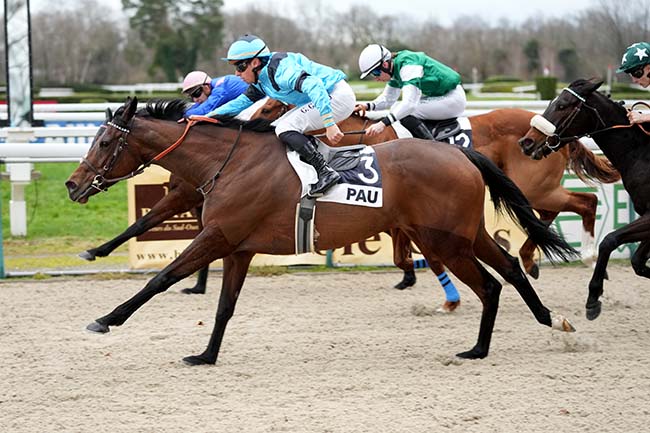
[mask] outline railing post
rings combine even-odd
[[[25,194],[25,189],[32,179],[32,174],[33,164],[29,163],[11,163],[7,162],[6,167],[9,174],[9,178],[11,186],[11,196],[9,212],[10,216],[10,227],[12,236],[26,236],[27,232],[27,216]],[[32,128],[7,128],[7,142],[26,143],[34,138],[34,132]]]

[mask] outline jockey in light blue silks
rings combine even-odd
[[[313,197],[321,196],[339,181],[340,175],[329,167],[322,156],[311,143],[305,132],[325,128],[328,140],[335,145],[344,136],[336,124],[350,116],[355,106],[356,100],[353,90],[345,80],[345,74],[341,71],[312,61],[300,53],[282,52],[271,52],[263,41],[259,37],[252,35],[244,35],[234,42],[228,50],[226,60],[235,66],[237,75],[250,85],[243,95],[206,114],[211,117],[219,115],[236,115],[264,96],[297,106],[276,120],[276,133],[280,140],[301,156],[303,160],[314,167],[318,175],[318,182],[312,186],[309,195]]]

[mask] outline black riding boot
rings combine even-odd
[[[336,184],[341,178],[340,174],[329,167],[322,155],[312,145],[309,139],[304,135],[295,131],[287,131],[279,135],[280,140],[287,145],[290,149],[295,151],[301,156],[304,161],[313,166],[316,170],[318,177],[317,183],[312,185],[309,194],[312,197],[319,197]]]
[[[410,131],[414,138],[419,138],[423,139],[434,140],[434,138],[431,133],[431,132],[423,122],[422,120],[410,115],[399,120],[403,126]]]

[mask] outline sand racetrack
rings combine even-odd
[[[542,268],[540,280],[533,283],[545,305],[566,315],[579,332],[565,335],[537,324],[513,288],[505,285],[490,354],[484,361],[456,360],[454,353],[471,348],[476,341],[481,303],[465,286],[458,284],[464,302],[459,310],[451,316],[433,313],[444,295],[430,272],[419,272],[416,287],[402,292],[391,288],[401,275],[397,272],[298,274],[248,278],[215,366],[187,367],[179,361],[184,356],[201,353],[207,343],[215,315],[220,283],[218,272],[210,275],[207,296],[181,295],[182,282],[152,300],[121,327],[114,327],[109,335],[95,335],[83,331],[87,323],[107,313],[142,287],[146,280],[141,277],[119,280],[56,278],[45,280],[10,280],[0,283],[0,431],[5,432],[538,432],[647,432],[650,424],[650,283],[635,275],[629,265],[611,265],[600,318],[591,323],[584,318],[585,293],[591,270],[586,267]]]

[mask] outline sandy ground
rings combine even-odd
[[[478,361],[462,361],[452,355],[475,344],[481,303],[465,286],[459,286],[464,304],[452,316],[433,313],[443,296],[430,273],[420,272],[417,287],[401,292],[390,288],[400,276],[398,272],[306,274],[248,278],[216,366],[188,367],[179,361],[184,356],[201,352],[207,343],[217,303],[219,274],[210,275],[208,296],[180,295],[181,284],[158,296],[108,336],[84,332],[85,324],[113,309],[143,286],[145,279],[107,280],[79,279],[11,280],[0,283],[0,431],[5,432],[554,432],[645,432],[650,421],[650,283],[634,275],[629,266],[610,266],[603,313],[595,323],[584,319],[583,305],[590,272],[588,268],[544,268],[535,286],[546,305],[568,316],[579,331],[573,334],[559,333],[537,324],[512,287],[505,286],[489,358]]]

